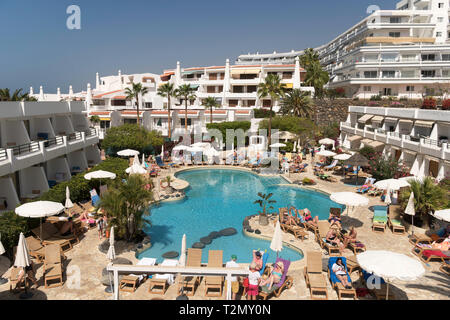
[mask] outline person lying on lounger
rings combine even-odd
[[[281,223],[289,225],[297,225],[297,223],[294,217],[290,215],[287,211],[284,211],[281,218]]]
[[[304,218],[306,222],[313,225],[317,227],[318,225],[319,218],[320,217],[316,216],[313,218],[309,209],[307,208],[305,208],[304,211]]]
[[[330,214],[328,220],[328,221],[330,224],[330,226],[336,225],[340,230],[342,228],[341,223],[341,218],[331,213]]]
[[[343,253],[344,248],[343,244],[337,236],[337,234],[336,230],[332,229],[330,229],[327,234],[326,237],[325,241],[329,244],[334,245],[339,247],[339,250],[342,255]]]
[[[72,217],[68,217],[68,219],[62,226],[60,230],[60,232],[62,236],[66,236],[72,234],[73,234],[73,224]]]
[[[284,264],[280,261],[278,261],[275,265],[270,275],[267,279],[263,280],[260,282],[260,286],[263,286],[268,285],[268,290],[270,291],[273,285],[274,284],[278,284],[281,280],[283,274],[284,268]]]
[[[358,242],[356,238],[357,238],[357,234],[356,229],[352,226],[348,235],[344,235],[344,239],[343,243],[344,247],[348,247],[346,246],[350,243],[354,243]]]
[[[332,271],[336,274],[336,276],[340,281],[345,288],[347,289],[351,289],[352,287],[348,280],[347,274],[345,270],[345,266],[344,266],[341,258],[338,258],[332,267]]]

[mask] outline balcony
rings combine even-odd
[[[45,155],[45,159],[48,160],[59,157],[65,154],[67,149],[66,150],[66,145],[65,138],[61,136],[57,136],[57,137],[44,141]]]
[[[89,128],[89,129],[85,131],[85,135],[86,143],[89,144],[94,144],[98,143],[99,139],[98,140],[97,130],[94,128]]]
[[[386,43],[395,44],[414,43],[435,43],[435,38],[417,37],[368,37],[363,40],[367,44],[375,44]]]
[[[84,132],[76,132],[69,134],[67,137],[67,146],[68,152],[72,152],[76,150],[80,149],[84,147]]]

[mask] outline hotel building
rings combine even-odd
[[[371,146],[377,151],[382,153],[399,161],[409,173],[417,177],[432,176],[439,181],[445,178],[450,178],[450,112],[438,110],[429,110],[398,108],[383,108],[350,106],[347,121],[341,123],[341,134],[340,139],[344,149],[357,150],[365,146]]]
[[[86,115],[85,103],[80,101],[49,101],[45,102],[0,102],[0,212],[13,209],[23,201],[39,197],[51,187],[57,183],[69,180],[72,174],[79,173],[100,162],[100,153],[97,145],[99,141],[97,130],[90,127]],[[53,99],[49,95],[48,99]]]

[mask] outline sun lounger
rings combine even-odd
[[[337,291],[339,300],[345,295],[347,296],[351,296],[355,299],[357,299],[357,297],[356,290],[353,288],[349,289],[345,288],[332,270],[332,265],[336,262],[338,258],[341,258],[344,266],[347,273],[347,278],[349,283],[351,283],[351,279],[349,274],[348,271],[346,263],[346,258],[344,257],[330,257],[328,263],[328,275],[333,288]]]
[[[45,288],[51,288],[63,285],[61,255],[61,250],[60,245],[52,244],[45,247],[44,271],[44,280]],[[50,281],[56,281],[58,282],[49,284]]]
[[[378,196],[382,195],[383,191],[375,188],[373,188],[366,193],[370,196]]]
[[[155,157],[156,163],[161,169],[167,169],[167,167],[162,160],[161,156],[157,156]]]
[[[44,232],[44,229],[46,233],[52,237],[59,239],[62,239],[77,242],[75,243],[79,243],[79,240],[77,235],[76,234],[62,235],[58,229],[56,228],[54,224],[47,222],[46,222],[42,224],[42,228]]]
[[[410,237],[410,238],[409,242],[414,245],[419,244],[417,243],[431,244],[433,241],[434,240],[430,237],[424,234],[416,233],[414,233],[414,235]]]
[[[38,239],[32,236],[30,236],[25,239],[29,250],[30,255],[35,258],[38,262],[40,262],[44,259],[45,255],[45,252],[44,247]]]
[[[346,246],[355,253],[353,254],[358,254],[358,253],[366,251],[366,246],[361,242],[357,240],[356,241],[347,243],[349,244]]]
[[[181,276],[178,282],[178,288],[179,292],[183,287],[183,290],[190,289],[185,295],[192,296],[195,294],[195,289],[197,285],[199,285],[201,280],[199,276]],[[187,267],[201,267],[202,249],[188,248],[186,264]]]
[[[440,269],[443,272],[450,276],[450,264],[449,262],[445,262],[441,264]]]
[[[67,239],[62,239],[54,237],[53,237],[49,234],[43,229],[42,230],[42,235],[41,232],[40,227],[31,230],[34,235],[39,239],[40,239],[43,245],[56,244],[58,244],[64,252],[66,252],[72,249],[72,245],[70,241]]]
[[[222,276],[206,276],[205,279],[205,297],[222,297],[222,288],[224,280]],[[223,267],[223,250],[209,250],[208,255],[208,263],[207,267],[218,268]],[[216,291],[210,292],[210,290],[218,290]]]
[[[377,232],[384,233],[387,225],[388,220],[388,216],[387,212],[388,208],[385,206],[373,206],[374,214],[372,227],[372,231]]]
[[[328,300],[328,295],[327,284],[325,276],[322,271],[322,253],[318,251],[308,251],[306,255],[306,265],[304,268],[304,273],[306,285],[310,290],[310,295],[312,300]]]
[[[135,292],[136,289],[139,284],[147,278],[147,275],[138,275],[131,274],[123,276],[119,284],[119,289],[120,291],[129,292]],[[142,259],[136,264],[141,266],[144,265],[148,266],[152,266],[156,264],[156,259],[152,258],[144,258]]]
[[[338,162],[338,160],[334,160],[330,165],[324,167],[323,169],[326,171],[332,170],[337,164]]]
[[[428,263],[432,260],[439,260],[445,263],[445,260],[449,260],[450,259],[450,255],[448,255],[441,250],[437,249],[433,249],[430,245],[430,247],[427,245],[420,246],[420,244],[418,244],[412,249],[412,253],[419,257],[423,262]]]
[[[295,238],[304,240],[305,238],[308,234],[305,229],[301,226],[294,224],[291,220],[288,222],[282,222],[281,220],[284,213],[285,212],[281,213],[280,213],[279,217],[280,221],[280,226],[283,231],[288,233],[288,232],[292,233],[295,237]],[[297,210],[294,208],[290,208],[294,210],[294,215],[290,215],[295,221]]]
[[[268,297],[272,294],[273,294],[277,297],[279,297],[284,289],[289,289],[292,287],[293,283],[293,278],[287,275],[291,261],[282,259],[281,258],[277,258],[275,264],[280,261],[283,263],[284,267],[282,276],[279,283],[277,284],[273,284],[271,289],[269,291],[268,286],[262,286],[260,292],[259,291],[259,296],[263,298],[263,300],[267,300]]]
[[[149,293],[158,294],[165,294],[165,293],[170,285],[174,283],[174,275],[172,274],[154,274],[149,280],[149,287],[148,291]],[[160,266],[166,266],[173,267],[178,266],[178,260],[172,259],[165,259],[161,264]]]
[[[327,234],[330,229],[330,225],[328,221],[324,220],[322,220],[318,222],[318,232],[316,235],[316,240],[320,245],[323,249],[327,250],[328,254],[331,256],[338,256],[340,255],[340,251],[338,247],[330,244],[326,242],[326,238]]]
[[[406,230],[401,221],[401,218],[399,213],[400,207],[399,205],[390,205],[389,209],[388,222],[388,227],[390,227],[392,231],[392,233],[399,235],[403,235],[406,231]]]

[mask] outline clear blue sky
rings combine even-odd
[[[327,42],[365,17],[369,5],[377,5],[382,9],[394,9],[397,0],[286,0],[282,1],[250,0],[195,0],[187,1],[171,0],[132,0],[124,1],[101,0],[0,0],[0,87],[23,88],[26,92],[32,85],[36,91],[43,84],[45,92],[55,92],[58,86],[66,94],[71,83],[76,91],[85,89],[87,81],[95,86],[95,72],[105,75],[116,74],[120,68],[124,74],[146,72],[160,73],[163,69],[175,67],[178,60],[186,67],[212,65],[223,65],[227,57],[233,62],[239,54],[251,52],[279,52],[318,46]],[[81,30],[67,30],[66,25],[66,9],[71,3],[81,7]]]

